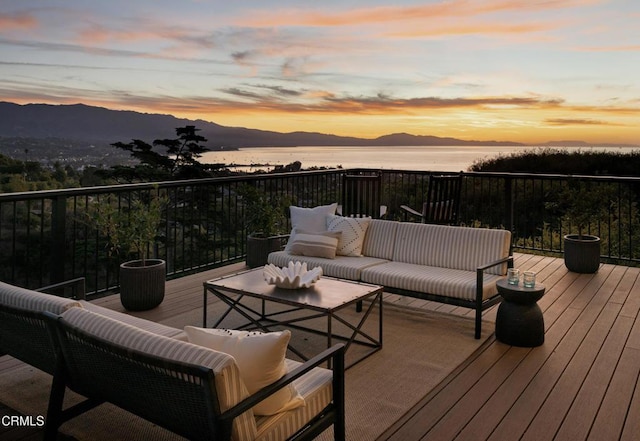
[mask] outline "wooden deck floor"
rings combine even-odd
[[[460,369],[453,374],[399,422],[389,429],[381,439],[398,441],[415,440],[629,440],[640,440],[640,288],[639,269],[604,264],[595,275],[580,275],[566,271],[562,259],[518,254],[515,266],[522,269],[533,269],[546,287],[545,296],[538,302],[544,313],[546,334],[544,344],[536,348],[517,348],[502,344],[493,338]]]
[[[493,337],[465,363],[378,439],[395,441],[436,440],[637,440],[640,434],[640,269],[604,264],[595,275],[583,275],[567,272],[561,259],[516,253],[514,265],[522,270],[531,269],[537,272],[537,279],[546,285],[546,295],[538,302],[544,313],[546,333],[544,345],[536,348],[516,348],[497,342]],[[243,269],[243,263],[230,266],[167,282],[167,295],[162,305],[151,311],[134,313],[141,317],[170,324],[175,317],[185,314],[202,314],[202,281]],[[409,304],[414,307],[471,316],[472,312],[463,308],[385,294],[385,301]],[[116,295],[96,300],[98,304],[118,310],[123,310]],[[494,320],[497,306],[484,315],[490,320]],[[494,332],[490,327],[483,332]]]

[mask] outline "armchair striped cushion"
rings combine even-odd
[[[78,301],[71,299],[56,296],[31,290],[0,282],[0,304],[36,312],[48,311],[55,314],[60,314],[69,308],[78,307],[82,307]]]
[[[332,372],[328,369],[317,367],[293,383],[304,399],[304,406],[271,416],[260,416],[256,418],[258,434],[255,440],[264,441],[279,441],[287,439],[323,410],[332,401]],[[300,362],[286,359],[287,371],[291,371],[300,365]]]
[[[106,308],[81,299],[80,303],[84,309],[125,323],[155,334],[179,340],[188,341],[186,333],[182,330],[178,329],[121,312]]]

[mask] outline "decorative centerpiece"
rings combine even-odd
[[[263,273],[264,277],[268,284],[274,285],[280,288],[290,289],[307,288],[321,278],[323,272],[321,267],[316,267],[310,270],[307,269],[307,263],[295,262],[289,262],[288,267],[282,268],[269,264],[264,267]]]

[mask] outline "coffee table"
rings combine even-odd
[[[283,326],[325,336],[327,340],[327,347],[332,346],[334,340],[344,342],[347,353],[352,345],[366,346],[364,354],[347,363],[348,368],[381,349],[383,332],[382,299],[383,287],[327,277],[323,277],[309,288],[295,289],[286,289],[267,284],[263,276],[263,267],[204,282],[203,327],[207,326],[208,295],[212,294],[227,305],[226,311],[220,315],[212,325],[213,328],[224,327],[223,322],[235,311],[246,321],[242,324],[232,326],[237,329],[269,331]],[[301,349],[290,345],[289,349],[304,361],[310,358]],[[377,319],[377,325],[372,329],[368,321]],[[364,309],[356,313],[356,307],[364,304]],[[317,326],[309,326],[313,320]],[[324,327],[318,325],[326,320]],[[368,330],[363,329],[366,322]]]

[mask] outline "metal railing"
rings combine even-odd
[[[168,278],[175,277],[245,259],[247,232],[245,221],[249,208],[244,197],[244,185],[257,188],[272,200],[281,200],[285,211],[287,204],[311,207],[341,200],[342,169],[207,179],[0,194],[0,280],[26,287],[37,287],[81,276],[86,277],[88,296],[118,288],[118,265],[131,256],[109,254],[108,240],[86,220],[91,207],[110,201],[125,211],[132,202],[154,193],[161,194],[167,201],[158,238],[150,254],[167,261]],[[511,229],[514,249],[555,254],[562,254],[562,235],[577,231],[566,217],[567,201],[579,199],[581,194],[595,195],[601,203],[599,214],[590,219],[586,232],[602,237],[602,257],[616,263],[635,264],[640,262],[638,203],[640,199],[640,178],[592,177],[558,175],[464,172],[459,218],[461,225]],[[381,170],[382,204],[387,206],[386,219],[420,221],[406,217],[399,205],[421,207],[432,172]],[[286,233],[291,226],[287,224],[281,228]]]
[[[244,220],[249,207],[243,201],[243,186],[249,185],[269,195],[278,196],[292,204],[309,205],[337,200],[341,171],[335,170],[178,181],[0,194],[0,280],[26,287],[37,287],[80,276],[87,278],[87,293],[104,292],[118,287],[118,265],[130,257],[125,249],[118,254],[110,253],[108,238],[101,235],[89,220],[91,209],[108,203],[116,205],[117,210],[128,210],[133,201],[147,198],[152,193],[160,194],[168,202],[164,205],[158,238],[150,255],[166,260],[168,276],[172,277],[244,259],[247,233]]]

